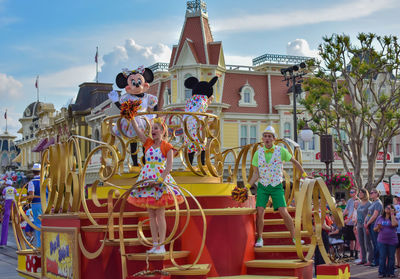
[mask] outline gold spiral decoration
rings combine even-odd
[[[329,191],[324,181],[320,177],[315,179],[306,179],[302,184],[296,200],[295,227],[295,239],[298,258],[306,261],[311,260],[317,246],[318,246],[325,263],[329,264],[331,261],[324,246],[321,235],[322,229],[322,225],[325,221],[326,209],[326,205],[328,205],[339,227],[344,226],[343,215],[341,209],[336,207],[332,199]],[[311,240],[310,247],[305,257],[301,247],[301,229],[306,230]]]
[[[187,190],[177,185],[164,182],[166,186],[167,192],[172,194],[174,201],[175,213],[174,224],[169,234],[166,238],[164,242],[158,245],[163,245],[170,244],[169,251],[170,259],[173,265],[181,270],[188,270],[198,263],[205,245],[205,240],[207,227],[205,213],[197,199]],[[189,204],[186,197],[183,192],[190,196],[196,204],[199,209],[203,222],[203,226],[202,237],[199,251],[193,263],[184,267],[180,265],[175,261],[173,253],[173,247],[176,240],[182,236],[186,229],[189,223],[191,214]],[[128,277],[127,270],[126,253],[124,241],[123,220],[127,199],[132,191],[144,183],[155,181],[147,179],[148,180],[142,180],[137,182],[120,197],[115,204],[116,205],[121,202],[119,217],[119,233],[120,249],[122,269],[122,277],[124,278]],[[180,215],[180,210],[176,195],[173,190],[173,188],[177,188],[181,192],[186,208],[186,221],[179,233],[177,235],[181,213]],[[140,243],[145,246],[150,247],[154,244],[146,239],[142,226],[149,221],[149,219],[138,221],[137,235]]]
[[[122,209],[131,190],[143,182],[138,182],[130,188],[111,184],[110,179],[117,174],[124,174],[127,166],[128,172],[131,176],[137,177],[130,163],[130,154],[135,151],[130,150],[130,143],[137,143],[137,154],[142,146],[137,137],[131,138],[125,137],[123,131],[119,137],[113,133],[113,128],[116,124],[120,131],[119,115],[104,118],[102,125],[102,142],[76,135],[72,136],[65,142],[56,144],[43,151],[40,176],[41,190],[40,194],[43,214],[50,215],[65,213],[79,213],[86,216],[92,225],[100,226],[89,209],[85,195],[86,177],[90,161],[95,154],[101,153],[100,165],[96,171],[98,175],[91,188],[92,200],[95,207],[103,208],[107,211],[108,225],[103,241],[95,251],[87,251],[81,233],[78,233],[78,241],[80,249],[86,258],[91,259],[99,256],[103,250],[107,239],[114,239],[114,221],[113,214],[118,204]],[[167,111],[150,113],[166,119],[169,131],[168,140],[179,152],[175,155],[188,170],[200,177],[208,176],[222,178],[224,171],[228,171],[227,181],[236,184],[239,176],[245,184],[250,180],[253,174],[252,168],[247,172],[248,162],[262,143],[257,143],[239,147],[222,150],[222,145],[220,141],[220,121],[217,115],[206,113],[172,112]],[[328,190],[322,179],[300,181],[301,175],[297,169],[293,168],[292,187],[288,173],[284,171],[285,185],[285,199],[288,205],[295,201],[296,206],[295,229],[296,246],[298,257],[303,260],[311,259],[318,244],[325,261],[330,262],[323,247],[321,236],[321,225],[326,214],[323,209],[320,216],[315,213],[328,204],[332,210],[333,214],[342,222],[343,218],[340,210],[335,209]],[[190,218],[191,210],[184,195],[186,209],[179,209],[173,187],[190,196],[199,208],[203,219],[203,236],[200,245],[199,253],[191,266],[198,262],[205,244],[205,234],[207,226],[204,212],[199,203],[191,193],[176,185],[167,185],[167,191],[171,192],[174,198],[175,208],[175,221],[171,232],[166,239],[165,244],[169,243],[171,262],[178,268],[182,269],[173,258],[173,247],[175,242],[185,231]],[[23,219],[34,228],[39,230],[24,213],[22,207],[26,200],[20,196],[12,209],[13,227],[19,250],[29,247],[34,248],[26,239],[19,225]],[[200,151],[197,155],[197,166],[190,164],[186,147],[183,143],[184,134],[197,148],[201,144],[206,146],[205,166],[200,163]],[[284,138],[275,142],[285,146],[295,159],[301,163],[301,149],[297,146],[292,147]],[[306,230],[311,239],[311,246],[307,253],[304,257],[301,247],[301,229]],[[112,187],[107,193],[107,201],[101,201],[97,194],[98,185],[106,185]],[[138,239],[145,246],[151,245],[144,236],[143,227],[146,221],[139,221],[138,226]],[[120,211],[119,228],[121,255],[125,255],[125,248],[122,241],[123,237],[123,211]],[[81,147],[87,142],[98,144],[89,153],[86,158],[82,158]],[[188,118],[194,119],[196,123],[196,133],[199,143],[189,134]],[[151,135],[151,124],[145,117],[145,135]],[[180,219],[182,215],[186,215],[186,220],[179,231]],[[234,162],[234,166],[226,168],[228,159]],[[318,202],[318,195],[321,196],[321,206]],[[311,209],[312,201],[316,207]],[[141,117],[148,113],[139,113]]]

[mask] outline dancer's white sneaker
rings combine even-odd
[[[158,247],[157,245],[159,244],[155,242],[153,243],[153,247],[145,252],[150,253],[155,253],[155,252]]]
[[[165,247],[166,246],[162,245],[158,247],[157,246],[154,252],[153,253],[157,254],[161,254],[166,253]]]

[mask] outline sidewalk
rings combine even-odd
[[[0,277],[3,279],[21,279],[21,277],[17,274],[16,270],[17,266],[17,254],[16,256],[17,246],[14,237],[14,235],[11,223],[10,223],[8,235],[8,239],[7,246],[0,248],[0,272],[1,276]]]

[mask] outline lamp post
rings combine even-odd
[[[305,75],[304,69],[306,68],[306,62],[302,62],[298,65],[294,65],[290,67],[281,69],[281,73],[284,77],[283,81],[287,81],[287,87],[289,87],[291,80],[291,84],[293,96],[293,115],[294,135],[294,140],[297,144],[297,120],[296,95],[301,93],[301,86],[300,84],[302,76]],[[301,71],[298,70],[301,69]]]
[[[306,122],[302,129],[300,131],[300,138],[305,142],[310,142],[312,140],[313,136],[314,135],[312,130],[309,127]]]

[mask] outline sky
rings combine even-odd
[[[0,0],[0,133],[4,132],[6,124],[4,114],[7,108],[7,119],[8,131],[16,136],[21,126],[19,120],[26,107],[37,99],[36,78],[39,74],[39,98],[41,102],[53,103],[57,110],[74,100],[78,92],[80,83],[95,81],[96,75],[95,52],[99,47],[99,82],[114,82],[115,76],[122,68],[135,68],[140,65],[150,65],[157,62],[168,62],[172,46],[178,43],[180,33],[184,22],[187,0],[112,0],[53,1],[49,0]],[[350,35],[354,40],[359,32],[370,32],[382,35],[400,35],[400,20],[398,16],[400,0],[343,0],[333,1],[299,0],[274,1],[258,0],[239,1],[235,0],[205,0],[211,29],[215,41],[222,41],[226,64],[235,65],[250,65],[253,58],[267,53],[308,56],[316,56],[323,37],[334,33]]]

